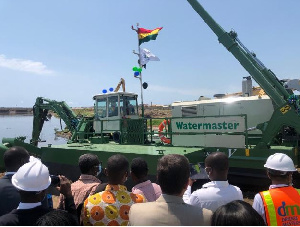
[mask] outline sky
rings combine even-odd
[[[148,83],[148,88],[143,93],[145,104],[155,104],[168,105],[175,101],[196,101],[200,96],[213,97],[214,94],[239,92],[242,88],[242,78],[249,75],[234,57],[218,41],[216,36],[186,0],[83,0],[30,0],[22,1],[0,0],[0,107],[33,107],[36,97],[43,97],[59,101],[65,101],[72,107],[86,107],[93,106],[93,96],[102,93],[103,89],[115,88],[122,77],[126,83],[126,91],[138,93],[140,102],[140,81],[133,76],[132,68],[137,66],[137,55],[133,54],[133,50],[138,51],[137,33],[130,28],[138,23],[140,27],[148,29],[163,27],[156,40],[141,44],[141,48],[147,48],[161,60],[151,61],[143,71],[143,81]],[[208,12],[227,32],[233,29],[238,33],[238,37],[249,50],[254,51],[259,59],[281,79],[300,79],[300,13],[300,0],[198,0]]]

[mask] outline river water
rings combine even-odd
[[[13,115],[14,116],[8,115],[0,115],[0,143],[2,143],[2,138],[12,138],[20,136],[26,136],[25,142],[29,142],[32,137],[33,120],[33,116]],[[55,136],[55,129],[61,130],[60,121],[58,118],[52,117],[51,120],[45,122],[42,131],[40,135],[41,140],[45,140],[47,142],[40,142],[38,147],[43,147],[49,144],[57,145],[66,143],[66,139],[59,137]],[[62,120],[62,128],[64,129],[65,125]]]

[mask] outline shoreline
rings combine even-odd
[[[14,107],[0,107],[0,115],[8,116],[13,115],[33,115],[33,108]]]
[[[33,114],[31,113],[10,113],[8,114],[0,113],[0,116],[33,116]]]

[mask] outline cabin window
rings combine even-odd
[[[116,116],[118,116],[118,97],[116,96],[112,96],[108,97],[108,112],[109,110],[108,115],[109,117]]]
[[[125,116],[126,115],[136,115],[137,113],[137,104],[136,97],[125,96],[121,96],[120,99],[120,105],[121,115]]]
[[[105,118],[106,116],[107,111],[106,98],[101,98],[103,99],[97,99],[97,109],[96,114],[98,118]]]

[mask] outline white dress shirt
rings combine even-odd
[[[199,189],[191,193],[191,186],[189,186],[183,196],[183,199],[186,203],[208,209],[214,212],[217,208],[230,202],[236,200],[243,200],[243,195],[240,189],[236,186],[231,185],[226,181],[211,181],[211,182],[204,184],[201,189]]]
[[[33,203],[24,203],[20,202],[19,207],[18,205],[17,209],[32,209],[38,206],[41,206],[42,205],[41,202]]]
[[[265,222],[266,224],[266,220],[264,206],[263,201],[261,195],[258,193],[257,193],[254,198],[253,204],[252,207],[261,215]],[[286,187],[290,185],[283,184],[279,184],[277,185],[271,185],[270,184],[269,189],[275,188],[284,187]]]
[[[6,177],[8,175],[13,175],[17,172],[5,172]]]

